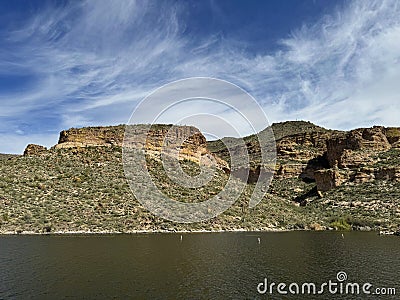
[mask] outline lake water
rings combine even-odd
[[[400,274],[400,238],[392,236],[379,236],[375,233],[365,232],[346,232],[343,239],[341,232],[285,232],[281,233],[201,233],[183,234],[182,242],[179,234],[100,235],[92,236],[0,236],[0,299],[144,299],[282,299],[275,289],[272,294],[260,294],[257,290],[258,284],[266,278],[269,282],[298,283],[310,282],[321,284],[329,280],[336,281],[337,272],[347,272],[347,282],[363,284],[367,282],[373,285],[369,292],[377,288],[396,288],[397,296],[370,296],[369,299],[398,299],[400,292],[399,280]],[[326,289],[323,295],[291,295],[284,299],[364,299],[366,295],[330,295]]]

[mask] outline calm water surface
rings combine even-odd
[[[0,299],[191,299],[284,299],[277,295],[260,295],[257,291],[257,285],[267,277],[269,281],[291,283],[315,282],[320,283],[335,279],[339,270],[347,273],[348,281],[362,283],[369,282],[378,287],[396,287],[397,296],[371,296],[370,299],[399,299],[400,289],[400,237],[380,237],[376,233],[354,232],[341,234],[337,232],[287,232],[283,233],[209,233],[183,234],[182,242],[179,234],[104,235],[96,236],[0,236]],[[290,296],[285,299],[358,299],[354,296],[333,296],[326,294],[318,296]]]

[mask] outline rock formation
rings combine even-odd
[[[275,178],[280,179],[297,177],[307,181],[315,181],[319,191],[325,192],[346,182],[351,182],[358,184],[375,180],[399,180],[399,167],[390,165],[392,158],[385,163],[389,165],[379,166],[382,160],[379,156],[389,151],[400,147],[400,128],[376,126],[369,128],[360,128],[347,132],[328,130],[308,122],[298,121],[272,124],[276,139],[277,162],[275,170]],[[259,151],[253,142],[246,143],[251,163],[255,164],[254,159]],[[229,153],[217,142],[212,142],[215,148],[213,152],[225,158]],[[391,155],[396,157],[396,152]]]
[[[328,187],[335,187],[346,181],[350,181],[356,183],[362,183],[371,181],[384,179],[389,180],[399,180],[399,171],[397,166],[381,167],[375,165],[380,162],[379,154],[398,147],[400,134],[400,128],[387,128],[380,126],[375,126],[371,128],[359,128],[346,133],[339,134],[326,140],[326,157],[330,167],[346,170],[349,176],[340,180],[335,177],[329,176],[322,178],[320,173],[315,172],[318,189],[322,191]]]
[[[384,127],[379,126],[375,126],[371,128],[366,128],[356,129],[344,134],[333,137],[327,140],[327,158],[331,167],[336,165],[341,168],[345,168],[347,167],[352,168],[360,166],[360,165],[372,162],[370,156],[374,153],[387,150],[391,148],[391,146],[385,134],[386,130]]]
[[[317,190],[323,192],[327,191],[338,186],[344,182],[345,181],[345,177],[344,175],[340,173],[338,169],[322,169],[314,172],[314,177],[316,182]]]
[[[80,147],[101,146],[110,146],[114,145],[121,146],[123,141],[125,126],[123,125],[117,125],[119,126],[96,127],[74,128],[68,130],[64,130],[60,132],[58,144],[54,146],[55,149],[68,148]]]
[[[277,164],[275,170],[275,176],[279,179],[298,177],[306,181],[315,181],[318,190],[323,192],[336,187],[346,182],[353,182],[358,184],[375,180],[400,180],[400,167],[396,165],[378,165],[382,160],[378,155],[393,149],[400,149],[400,128],[376,126],[369,128],[361,128],[345,132],[324,129],[309,122],[298,121],[272,124],[276,139]],[[236,147],[238,140],[234,138],[226,138],[220,141],[207,142],[205,138],[199,130],[192,126],[152,125],[146,137],[143,133],[148,130],[148,125],[129,125],[129,133],[126,137],[125,142],[133,147],[146,149],[146,153],[159,160],[161,151],[179,153],[178,158],[208,165],[215,164],[226,172],[230,172],[230,156],[226,145],[239,157],[247,151],[250,159],[250,167],[239,167],[231,172],[238,178],[245,178],[249,174],[248,183],[256,182],[260,171],[259,161],[260,155],[260,144],[251,136],[243,138],[245,147]],[[119,125],[118,126],[73,128],[61,132],[58,143],[50,150],[89,147],[122,147],[127,126]],[[40,155],[49,151],[43,146],[31,144],[25,148],[24,155]]]
[[[363,230],[387,230],[393,233],[398,227],[400,184],[400,129],[380,127],[362,128],[344,132],[324,129],[308,122],[285,122],[272,125],[276,140],[277,163],[265,164],[265,169],[260,167],[260,146],[253,135],[244,138],[244,147],[235,147],[238,139],[232,138],[208,142],[197,128],[189,126],[153,125],[145,139],[142,134],[147,125],[133,125],[126,142],[134,148],[144,149],[150,158],[147,167],[159,188],[173,198],[183,202],[204,201],[211,195],[218,195],[231,174],[249,183],[233,210],[199,226],[206,229],[231,230],[239,228],[247,230],[278,229],[332,229],[343,223],[348,228]],[[81,232],[132,232],[136,230],[166,230],[188,229],[176,224],[162,222],[140,207],[136,200],[132,199],[121,161],[122,144],[126,127],[121,126],[93,127],[66,130],[61,132],[58,144],[49,149],[38,145],[28,145],[23,156],[0,156],[2,172],[0,202],[0,232],[65,232],[77,230]],[[213,183],[197,189],[182,187],[166,175],[159,160],[163,144],[168,146],[171,151],[179,154],[180,164],[188,175],[197,176],[199,169],[196,163],[217,163],[218,170],[213,177]],[[261,202],[253,209],[247,209],[254,183],[264,174],[268,179],[274,170],[275,175]],[[224,142],[240,157],[248,153],[250,166],[231,169],[229,155]],[[304,205],[311,209],[302,209]]]
[[[26,156],[36,155],[40,155],[45,153],[48,151],[46,147],[40,145],[34,144],[28,144],[24,151],[23,155]]]
[[[58,142],[51,150],[56,151],[60,149],[76,149],[90,147],[122,147],[125,134],[125,145],[140,149],[145,149],[147,154],[157,159],[161,159],[161,151],[173,155],[177,154],[178,160],[189,160],[199,164],[201,163],[210,166],[214,164],[225,171],[229,171],[229,167],[227,163],[210,152],[207,148],[207,143],[205,138],[201,132],[196,128],[192,126],[178,126],[155,124],[150,127],[147,125],[129,125],[129,129],[124,125],[100,127],[95,127],[73,128],[61,131]],[[44,147],[39,145],[30,144],[25,148],[24,155],[38,155],[48,150]]]

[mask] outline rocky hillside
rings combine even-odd
[[[387,128],[379,126],[375,126],[371,128],[366,128],[356,129],[349,132],[335,134],[326,140],[326,149],[321,160],[324,160],[325,168],[318,169],[314,174],[318,190],[323,191],[327,191],[344,183],[354,183],[356,184],[378,180],[400,181],[400,166],[398,162],[400,146],[399,142],[400,138],[400,128]]]
[[[271,128],[275,134],[277,159],[274,179],[265,197],[255,208],[249,209],[248,202],[256,180],[260,164],[260,147],[255,136],[244,137],[251,162],[252,173],[245,192],[235,205],[219,216],[208,221],[195,224],[178,224],[160,219],[147,212],[131,194],[122,169],[122,142],[125,130],[125,126],[97,127],[71,129],[61,132],[58,144],[49,149],[38,145],[28,145],[23,156],[0,155],[0,232],[133,232],[139,230],[153,231],[198,230],[220,230],[335,229],[382,230],[395,232],[400,224],[400,184],[399,180],[400,154],[399,143],[400,129],[379,127],[357,129],[347,132],[328,130],[308,122],[300,121],[273,124]],[[199,162],[216,161],[218,166],[212,181],[202,188],[194,189],[177,186],[165,173],[159,158],[162,143],[172,125],[156,125],[151,128],[149,136],[145,141],[132,135],[129,142],[132,147],[146,147],[148,170],[159,188],[166,194],[178,201],[191,202],[203,201],[222,190],[231,172],[225,143],[235,144],[235,139],[230,138],[207,143],[204,137],[196,128],[189,126],[180,126],[173,128],[171,137],[191,135],[182,145],[171,145],[171,149],[178,149],[180,163],[184,171],[193,177],[200,172]],[[141,134],[145,125],[134,125],[131,132]]]
[[[398,176],[400,168],[396,160],[398,156],[397,149],[400,149],[400,128],[388,128],[377,126],[370,128],[357,129],[347,132],[328,130],[305,121],[293,121],[273,124],[272,129],[275,135],[277,160],[275,176],[279,178],[291,178],[298,177],[306,181],[317,182],[319,192],[326,191],[345,182],[361,183],[375,179],[400,180]],[[209,149],[218,156],[229,161],[229,153],[224,143],[231,144],[235,139],[232,138],[209,142]],[[259,153],[256,136],[244,137],[250,153]],[[259,163],[254,155],[249,155],[253,166]]]
[[[347,227],[363,228],[363,223],[367,229],[380,227],[382,223],[390,223],[390,227],[396,229],[400,223],[400,149],[399,145],[400,133],[400,128],[375,126],[371,128],[361,128],[346,132],[325,129],[309,122],[299,121],[290,121],[271,125],[276,139],[277,161],[275,171],[275,176],[269,192],[278,196],[291,199],[300,206],[307,206],[311,209],[324,210],[328,212],[337,210],[341,212],[340,222],[350,223]],[[224,142],[232,143],[232,140],[223,139],[209,143],[211,151],[222,158],[226,158],[227,152]],[[246,144],[254,153],[258,151],[255,136],[245,137]],[[258,162],[256,156],[249,155],[253,166],[257,166]]]
[[[326,141],[334,134],[339,133],[338,131],[328,130],[306,121],[286,121],[288,122],[277,123],[273,124],[270,129],[265,129],[264,131],[272,129],[276,143],[276,153],[277,159],[275,167],[275,176],[282,178],[289,178],[301,175],[302,178],[309,178],[314,181],[314,170],[325,166],[324,162],[318,158],[323,155],[326,150]],[[256,169],[260,163],[260,146],[256,135],[244,137],[244,141],[248,150],[251,168]],[[237,139],[233,138],[223,138],[225,139],[208,142],[209,149],[218,156],[229,162],[229,152],[226,145],[230,145],[235,144]]]

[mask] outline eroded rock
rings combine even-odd
[[[24,151],[23,155],[26,156],[40,155],[45,153],[48,151],[46,147],[40,145],[34,144],[28,144]]]
[[[323,170],[319,170],[315,171],[314,176],[316,182],[317,188],[317,190],[322,192],[329,191],[329,190],[338,186],[345,181],[345,178],[340,174],[339,170],[335,169],[321,169]]]

